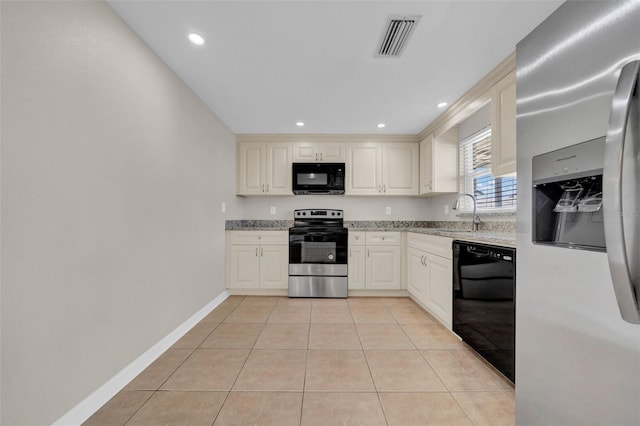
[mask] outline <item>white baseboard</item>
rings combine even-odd
[[[390,290],[375,290],[358,289],[354,290],[348,290],[348,297],[408,297],[409,295],[406,289]],[[281,296],[288,297],[288,289],[250,289],[228,288],[229,295],[257,296]]]
[[[80,425],[84,422],[162,354],[229,296],[226,290],[197,312],[140,356],[79,403],[73,408],[53,423],[54,426]]]
[[[379,290],[357,289],[347,291],[349,297],[408,297],[409,293],[405,289],[391,290]]]

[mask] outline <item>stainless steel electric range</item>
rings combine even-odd
[[[347,257],[348,231],[343,224],[343,210],[315,209],[294,210],[294,226],[289,229],[289,280],[288,293],[290,297],[346,298],[348,290],[347,265]]]

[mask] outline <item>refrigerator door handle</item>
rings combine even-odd
[[[639,141],[630,140],[634,135],[626,135],[629,120],[640,120],[636,115],[640,110],[640,105],[633,105],[639,101],[640,93],[639,81],[640,61],[634,61],[627,64],[622,68],[613,99],[609,124],[605,145],[603,180],[604,229],[608,260],[616,298],[621,315],[624,320],[633,324],[640,324],[640,284],[638,277],[633,277],[629,265],[627,245],[631,244],[637,248],[638,241],[625,241],[625,222],[623,206],[623,161],[626,143],[638,145]],[[634,263],[639,259],[632,259]]]

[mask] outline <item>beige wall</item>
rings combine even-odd
[[[361,196],[355,197],[316,195],[309,195],[305,196],[277,197],[246,197],[244,201],[244,219],[261,219],[265,220],[276,219],[293,220],[293,213],[294,209],[313,208],[332,208],[344,210],[346,220],[429,220],[426,210],[428,202],[425,198],[413,197],[369,197]],[[270,215],[271,206],[276,207],[276,215]],[[386,206],[391,207],[391,215],[386,215]]]
[[[235,139],[231,132],[137,37],[104,2],[2,2],[2,164],[2,284],[1,293],[2,413],[1,424],[50,424],[224,290],[224,216],[219,209],[226,200],[229,218],[243,215],[234,195]]]

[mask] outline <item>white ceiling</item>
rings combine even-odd
[[[376,133],[417,134],[441,112],[435,105],[442,101],[453,102],[514,50],[517,43],[557,7],[562,1],[213,1],[123,1],[110,0],[109,4],[234,133]],[[423,15],[401,58],[375,58],[374,54],[388,15]],[[186,39],[189,32],[197,32],[206,39],[205,46],[195,47]],[[303,129],[295,126],[296,121],[305,121]],[[386,129],[377,129],[376,124],[386,122]]]

